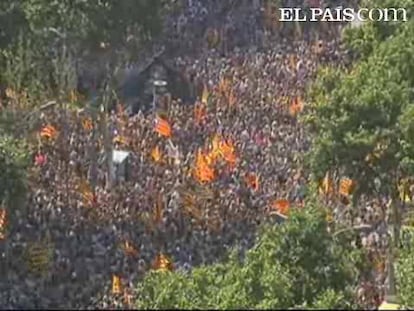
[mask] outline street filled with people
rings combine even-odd
[[[194,103],[185,103],[180,98],[158,97],[157,109],[128,116],[120,102],[112,113],[92,113],[87,109],[82,110],[53,107],[42,112],[32,139],[38,147],[33,152],[33,163],[29,180],[30,198],[24,216],[18,217],[11,231],[7,247],[8,263],[5,276],[0,279],[0,305],[7,308],[45,307],[92,308],[127,308],[132,306],[135,286],[149,270],[160,264],[161,259],[170,261],[175,270],[189,271],[193,267],[218,261],[233,247],[239,244],[244,250],[253,245],[257,228],[263,223],[287,218],[290,209],[307,208],[304,200],[309,188],[309,175],[304,164],[304,156],[311,146],[311,135],[300,118],[308,112],[306,92],[320,65],[347,66],[347,53],[341,49],[337,29],[314,29],[301,31],[272,24],[270,31],[261,11],[251,14],[244,7],[233,7],[231,1],[218,1],[205,8],[202,1],[192,0],[174,22],[172,43],[185,51],[171,59],[175,66],[185,77],[191,77],[197,97]],[[361,238],[361,244],[371,251],[376,270],[360,282],[359,297],[368,306],[375,305],[380,298],[385,268],[382,258],[386,201],[366,199],[366,204],[356,211],[349,208],[346,203],[328,195],[326,199],[330,218],[351,225],[367,224],[372,228]],[[110,149],[129,152],[125,176],[108,174],[111,162],[104,157]],[[113,293],[113,279],[122,282],[125,292]],[[230,8],[230,14],[222,14],[226,8]]]

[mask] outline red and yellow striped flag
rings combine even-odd
[[[171,127],[168,121],[158,116],[156,117],[155,126],[155,131],[162,136],[167,137],[167,138],[171,137],[172,132]]]
[[[117,294],[121,294],[122,290],[121,291],[121,286],[122,286],[120,277],[114,274],[113,276],[112,274],[112,294],[117,295]]]
[[[200,149],[197,155],[195,171],[194,171],[196,179],[200,182],[210,182],[215,179],[215,174],[214,170],[208,163],[207,157]]]
[[[347,178],[343,178],[340,180],[339,189],[339,194],[345,196],[345,197],[349,196],[352,192],[355,185],[355,184],[351,179]]]
[[[210,157],[215,160],[221,156],[221,151],[220,147],[221,143],[221,137],[220,139],[219,135],[215,134],[212,140],[211,147]]]
[[[258,191],[259,189],[259,179],[258,175],[257,175],[253,173],[247,173],[245,177],[245,181],[248,186],[255,191]]]
[[[294,117],[298,114],[303,110],[303,103],[300,97],[296,96],[292,101],[289,107],[289,114],[293,117]]]
[[[154,260],[152,266],[153,269],[159,271],[173,271],[174,269],[174,267],[172,261],[165,255],[161,253],[157,255]]]
[[[155,162],[157,163],[161,161],[162,157],[161,151],[160,150],[158,146],[157,146],[153,148],[151,152],[151,156],[154,161]]]
[[[272,206],[274,210],[275,210],[280,214],[286,216],[288,215],[290,207],[289,201],[285,199],[279,199],[275,201]]]
[[[82,120],[82,125],[84,130],[89,131],[91,131],[93,128],[93,123],[91,118],[86,118]]]
[[[43,138],[52,139],[56,138],[58,132],[55,127],[54,127],[51,125],[47,125],[43,127],[40,132],[40,136]]]
[[[221,154],[226,161],[231,165],[234,166],[236,162],[237,158],[235,153],[235,149],[231,141],[229,140],[222,140],[220,144],[220,150]]]

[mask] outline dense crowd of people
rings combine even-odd
[[[253,244],[257,226],[272,218],[271,213],[276,200],[286,200],[291,208],[302,208],[307,189],[308,173],[303,166],[303,155],[310,147],[311,137],[297,117],[307,109],[304,91],[319,65],[330,63],[338,65],[345,61],[337,38],[329,35],[319,37],[318,42],[302,35],[285,38],[263,30],[258,14],[250,13],[251,19],[237,19],[239,13],[223,14],[226,8],[242,12],[243,8],[232,8],[232,1],[211,1],[211,6],[203,6],[204,1],[192,0],[176,19],[176,41],[184,42],[184,51],[197,49],[197,53],[182,54],[174,59],[175,65],[199,85],[199,96],[195,105],[185,105],[178,99],[170,99],[164,110],[127,117],[121,108],[107,116],[109,138],[104,135],[102,123],[83,112],[53,108],[43,113],[39,122],[39,131],[47,127],[53,131],[44,132],[33,152],[33,166],[30,177],[30,196],[26,211],[19,216],[10,231],[7,247],[7,269],[0,281],[0,306],[11,308],[48,307],[83,307],[126,308],[129,303],[125,297],[111,292],[113,274],[119,276],[129,295],[134,295],[133,288],[151,267],[157,255],[162,254],[170,259],[177,270],[188,270],[192,267],[217,261],[235,244],[245,249]],[[331,199],[332,217],[351,224],[369,224],[376,228],[362,238],[362,244],[372,250],[373,260],[378,260],[384,237],[384,202],[370,201],[356,214],[340,201]],[[235,42],[222,49],[208,44],[192,46],[191,29],[201,29],[192,35],[205,39],[210,23],[217,14],[228,20],[240,34],[248,22],[256,30],[244,34],[255,38],[250,45],[266,35],[267,45],[258,50],[247,49]],[[226,141],[234,148],[235,162],[230,165],[224,161],[215,161],[213,180],[201,183],[194,172],[199,152],[211,149],[214,136]],[[130,151],[127,179],[109,185],[107,161],[102,160],[107,139],[114,140],[113,149]],[[377,263],[380,273],[366,276],[358,293],[368,307],[378,303],[371,286],[383,283],[384,269],[382,260]],[[156,118],[167,121],[171,133],[157,132]],[[97,168],[96,186],[88,181],[95,160]],[[247,176],[255,176],[254,183],[248,181]],[[227,40],[222,33],[219,42]]]

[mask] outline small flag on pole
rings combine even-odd
[[[121,281],[120,277],[116,275],[112,275],[112,294],[117,295],[117,294],[121,294]]]
[[[157,255],[153,262],[152,266],[154,270],[161,271],[173,271],[174,269],[174,267],[170,259],[165,255],[161,253]]]
[[[55,127],[51,126],[53,125],[48,125],[44,127],[43,127],[40,132],[40,135],[42,138],[53,139],[57,136],[58,132]]]
[[[162,136],[167,137],[167,138],[171,137],[171,127],[167,120],[160,118],[162,117],[157,116],[156,118],[155,125],[155,131]]]

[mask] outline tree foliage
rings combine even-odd
[[[0,4],[0,66],[7,69],[0,72],[0,84],[5,84],[14,88],[27,89],[32,96],[38,89],[40,93],[49,92],[51,87],[60,90],[66,76],[61,76],[70,70],[74,71],[79,62],[81,67],[93,59],[101,64],[108,59],[102,57],[108,54],[112,56],[120,51],[128,54],[128,58],[135,59],[142,44],[160,33],[162,25],[161,19],[164,0],[126,0],[122,1],[96,0],[54,0],[50,1],[40,0],[2,0]]]
[[[98,48],[102,42],[115,46],[127,43],[128,36],[141,34],[141,39],[149,39],[161,30],[161,18],[160,11],[163,4],[163,0],[128,0],[117,2],[106,0],[95,0],[91,1],[83,0],[65,1],[25,0],[5,0],[1,2],[2,14],[1,25],[3,30],[2,35],[2,48],[13,42],[19,32],[28,31],[39,39],[52,40],[56,34],[63,34],[73,43],[79,43],[86,44],[91,47]]]
[[[9,136],[3,135],[0,138],[0,203],[4,203],[8,207],[20,207],[21,201],[24,197],[26,189],[26,170],[28,162],[27,149],[22,141],[13,139]]]
[[[256,245],[242,256],[240,251],[234,250],[225,262],[203,267],[194,268],[191,273],[177,272],[151,272],[138,287],[139,296],[136,306],[140,308],[158,308],[243,309],[247,308],[268,309],[304,306],[315,307],[334,306],[344,308],[353,307],[352,289],[357,276],[357,266],[362,254],[352,248],[346,236],[337,239],[327,232],[327,224],[322,214],[312,209],[306,212],[294,213],[288,221],[282,225],[268,225],[263,228],[258,238]]]
[[[414,173],[414,54],[414,19],[412,18],[414,10],[414,0],[388,0],[386,1],[371,1],[367,6],[372,7],[407,8],[408,22],[392,22],[388,23],[370,22],[359,28],[349,28],[344,32],[345,45],[354,59],[352,66],[337,68],[322,68],[316,81],[309,90],[311,113],[305,118],[315,135],[309,156],[309,163],[316,180],[320,180],[327,172],[333,172],[341,177],[345,175],[356,181],[355,203],[362,194],[391,199],[391,210],[389,222],[393,224],[393,245],[398,246],[401,223],[401,207],[403,202],[399,194],[399,186],[403,179],[412,178]],[[399,265],[400,272],[410,268]],[[404,282],[405,277],[413,277],[409,273],[399,280]],[[407,288],[408,281],[400,288]]]
[[[410,244],[406,247],[400,251],[398,263],[397,276],[400,301],[401,305],[410,307],[414,306],[414,240],[411,238]]]
[[[316,134],[310,159],[313,171],[318,178],[322,177],[327,171],[335,169],[350,176],[357,181],[360,193],[379,193],[391,195],[395,193],[399,177],[413,173],[412,166],[413,160],[411,132],[414,120],[409,117],[412,112],[414,76],[414,57],[412,52],[414,48],[414,39],[412,35],[414,28],[413,21],[398,26],[390,26],[394,32],[384,41],[379,41],[384,37],[376,33],[384,28],[373,23],[358,29],[349,31],[348,40],[349,46],[355,46],[361,41],[376,48],[362,48],[373,52],[368,56],[363,57],[351,68],[325,68],[310,91],[313,111],[308,120]]]

